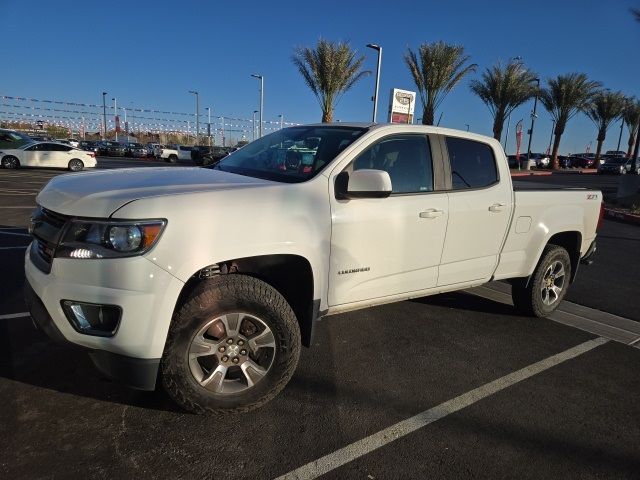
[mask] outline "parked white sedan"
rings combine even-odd
[[[61,168],[69,169],[71,171],[78,171],[96,166],[95,153],[81,150],[61,143],[49,142],[36,142],[13,149],[3,149],[0,153],[0,162],[3,168],[11,169],[22,167]]]

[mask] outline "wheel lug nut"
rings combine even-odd
[[[240,346],[244,345],[244,341],[242,340],[238,340],[237,344]]]
[[[234,339],[230,338],[227,340],[227,344],[233,344],[233,340]]]
[[[223,352],[227,349],[226,348],[225,346],[220,346],[218,350],[220,351],[218,352]]]
[[[239,361],[238,357],[234,357],[232,361],[235,364],[237,364]]]
[[[247,353],[248,352],[244,349],[243,348],[240,352],[241,355],[246,355]]]
[[[224,362],[228,361],[229,357],[226,355],[225,354],[222,358],[223,363]]]

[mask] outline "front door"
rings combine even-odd
[[[434,192],[434,171],[429,138],[422,134],[403,134],[384,137],[365,149],[344,169],[349,172],[361,169],[375,169],[388,171],[394,192],[388,198],[338,200],[332,198],[332,226],[328,305],[333,306],[386,297],[436,287],[439,266],[448,218],[448,198],[446,193]]]
[[[22,156],[20,160],[22,165],[32,167],[37,167],[44,166],[44,162],[48,153],[46,150],[46,143],[38,143],[24,149]]]

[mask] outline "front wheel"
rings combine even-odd
[[[74,159],[70,160],[68,165],[68,169],[73,172],[81,171],[84,167],[84,163],[81,160],[77,159]]]
[[[515,309],[526,316],[545,317],[551,314],[557,308],[567,292],[571,275],[571,263],[569,255],[566,249],[560,246],[548,245],[544,250],[541,258],[528,283],[521,279],[512,284],[512,297]]]
[[[176,163],[178,159],[179,158],[175,155],[170,155],[168,158],[168,162],[172,163]]]
[[[250,411],[263,405],[277,395],[289,381],[297,365],[301,342],[299,327],[291,307],[278,291],[266,283],[252,277],[232,274],[219,276],[198,285],[175,314],[169,332],[161,364],[161,375],[164,388],[173,399],[186,410],[196,413],[230,414]]]

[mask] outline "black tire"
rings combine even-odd
[[[70,171],[75,172],[80,171],[84,169],[84,163],[79,159],[73,159],[69,161],[68,168]]]
[[[512,299],[516,310],[520,313],[527,316],[541,317],[545,317],[555,311],[566,294],[571,276],[571,262],[569,254],[564,247],[549,244],[545,247],[540,260],[527,284],[525,279],[518,279],[512,283]],[[545,275],[556,262],[561,263],[563,268],[563,280],[562,287],[557,295],[550,304],[545,303],[543,290],[546,282]],[[550,299],[548,290],[546,298]]]
[[[173,400],[186,410],[195,413],[208,413],[223,415],[250,411],[267,403],[283,389],[293,375],[299,359],[301,342],[299,326],[294,312],[281,294],[268,284],[255,278],[236,274],[216,276],[199,284],[176,311],[170,327],[161,364],[161,375],[163,386]],[[207,389],[193,376],[189,361],[189,352],[194,338],[211,320],[223,315],[241,312],[260,318],[272,332],[275,342],[271,363],[265,375],[252,386],[235,393],[218,393]]]
[[[18,158],[14,156],[10,155],[8,155],[3,158],[1,163],[3,168],[8,169],[15,169],[20,167],[20,163]]]
[[[171,163],[177,163],[178,157],[175,155],[170,155],[167,160]]]

